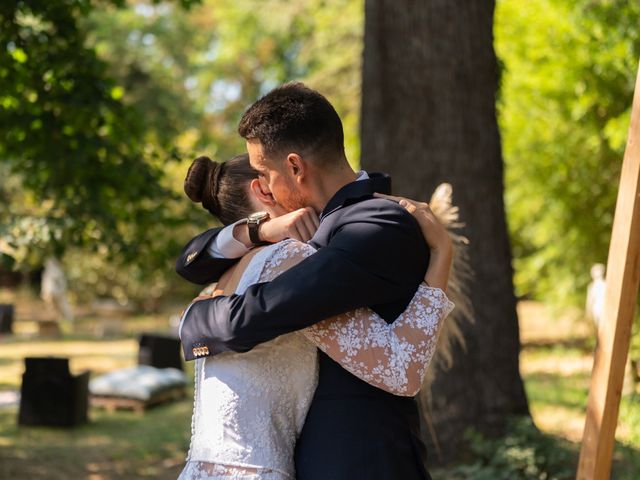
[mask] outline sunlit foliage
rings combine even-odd
[[[206,212],[190,204],[182,194],[182,181],[191,157],[203,153],[221,161],[244,150],[244,143],[236,133],[236,124],[247,105],[273,87],[288,80],[303,80],[328,94],[344,118],[349,158],[358,163],[358,125],[360,62],[363,7],[362,0],[306,1],[300,2],[243,0],[171,1],[91,1],[53,0],[46,2],[2,2],[0,49],[8,54],[0,56],[0,123],[3,135],[0,144],[2,162],[0,251],[4,266],[36,268],[47,254],[62,256],[77,296],[113,296],[124,302],[134,297],[146,304],[182,283],[174,274],[172,265],[181,245],[196,232],[216,222]]]
[[[619,177],[640,50],[640,3],[620,0],[536,0],[525,2],[514,0],[498,0],[496,16],[496,48],[503,65],[501,93],[499,104],[504,156],[506,164],[506,191],[518,293],[564,302],[583,302],[591,264],[598,262],[606,263]]]
[[[10,0],[0,5],[0,159],[0,250],[4,265],[37,265],[47,253],[68,254],[67,266],[87,294],[142,296],[147,285],[159,296],[180,282],[172,273],[172,261],[188,236],[216,222],[205,212],[188,203],[182,194],[182,179],[192,155],[205,154],[222,161],[245,149],[235,130],[239,118],[248,104],[279,83],[300,79],[329,96],[344,120],[348,159],[357,167],[359,159],[360,80],[364,0],[283,0],[121,1],[59,0],[24,2]],[[565,302],[582,302],[590,264],[605,261],[639,53],[640,5],[619,0],[537,1],[498,0],[496,14],[496,48],[503,67],[499,107],[506,172],[506,193],[518,293]]]

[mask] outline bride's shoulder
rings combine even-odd
[[[305,243],[296,240],[289,239],[254,250],[240,261],[246,264],[243,271],[241,279],[235,293],[243,293],[247,287],[254,283],[261,282],[270,281],[289,268],[290,268],[312,254],[316,251],[313,247]]]
[[[294,239],[287,239],[266,247],[268,250],[268,258],[273,259],[287,259],[303,257],[304,258],[312,254],[316,251],[311,245]]]
[[[305,243],[296,240],[288,239],[264,248],[262,252],[264,256],[261,278],[264,281],[271,280],[284,271],[290,268],[312,254],[316,251],[313,247]]]

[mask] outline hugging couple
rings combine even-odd
[[[435,348],[442,321],[454,307],[445,294],[452,261],[452,245],[449,235],[427,204],[390,196],[390,179],[387,175],[352,171],[344,152],[342,123],[333,106],[319,93],[299,83],[288,83],[271,91],[245,111],[237,130],[246,141],[248,153],[218,164],[203,156],[193,161],[185,180],[185,192],[226,226],[211,229],[189,241],[177,263],[177,272],[192,283],[211,284],[187,308],[180,323],[180,335],[186,360],[195,360],[195,394],[191,441],[187,463],[179,479],[344,480],[397,480],[429,479],[415,396],[420,388]]]

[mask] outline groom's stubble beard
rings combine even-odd
[[[277,199],[278,202],[288,213],[310,205],[310,199],[300,190],[298,185],[289,178],[287,180],[287,188],[286,192],[282,197]]]

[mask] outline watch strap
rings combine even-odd
[[[255,246],[265,243],[260,240],[259,234],[259,229],[261,222],[249,220],[247,223],[248,227],[249,238],[253,245]]]

